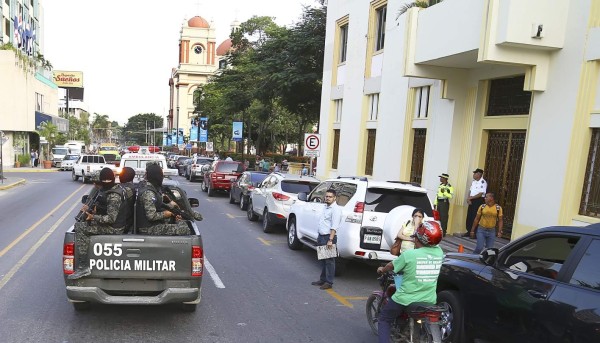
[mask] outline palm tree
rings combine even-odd
[[[442,0],[419,0],[411,3],[407,3],[401,6],[398,12],[396,19],[397,20],[402,14],[406,13],[409,9],[414,7],[425,8],[432,6],[442,1]]]

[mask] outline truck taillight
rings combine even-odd
[[[357,202],[354,207],[354,209],[353,213],[348,214],[348,215],[345,220],[346,222],[362,224],[362,221],[364,209],[364,202]]]
[[[290,199],[290,197],[286,195],[280,193],[274,192],[273,191],[272,195],[275,200],[282,201],[286,201]]]
[[[354,211],[356,213],[363,213],[364,211],[364,202],[358,202],[355,204]]]
[[[73,242],[64,244],[63,249],[63,270],[64,274],[73,274],[74,270],[74,243]]]
[[[195,276],[198,277],[202,276],[203,268],[203,251],[201,247],[199,246],[192,246],[192,269],[191,276]]]

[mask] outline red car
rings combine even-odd
[[[233,161],[224,161],[220,160],[214,162],[206,173],[203,179],[202,188],[203,192],[208,192],[208,196],[210,197],[214,196],[214,191],[219,190],[229,192],[231,188],[231,179],[237,179],[244,171],[244,166],[241,162]]]

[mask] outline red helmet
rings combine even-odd
[[[436,221],[424,221],[421,226],[416,229],[413,235],[415,237],[425,246],[434,246],[440,243],[442,239],[443,233],[442,235],[442,230],[440,224]]]

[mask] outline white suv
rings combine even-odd
[[[390,248],[401,226],[411,219],[413,208],[420,208],[424,210],[426,219],[432,220],[433,214],[432,206],[425,189],[414,183],[389,181],[370,181],[363,177],[340,177],[324,181],[309,193],[298,193],[298,201],[292,206],[287,220],[288,238],[288,247],[293,250],[299,250],[304,244],[316,250],[319,219],[325,205],[324,197],[327,190],[334,189],[337,194],[337,204],[342,207],[342,223],[337,233],[337,245],[340,258],[336,259],[336,274],[341,274],[347,261],[351,259],[378,261],[389,261],[395,258],[390,252]]]
[[[255,221],[262,216],[262,227],[264,232],[268,233],[273,231],[275,225],[280,224],[285,224],[291,207],[297,200],[297,193],[308,193],[321,182],[314,177],[291,174],[284,174],[277,172],[272,173],[264,180],[251,192],[247,210],[247,218],[251,221]]]

